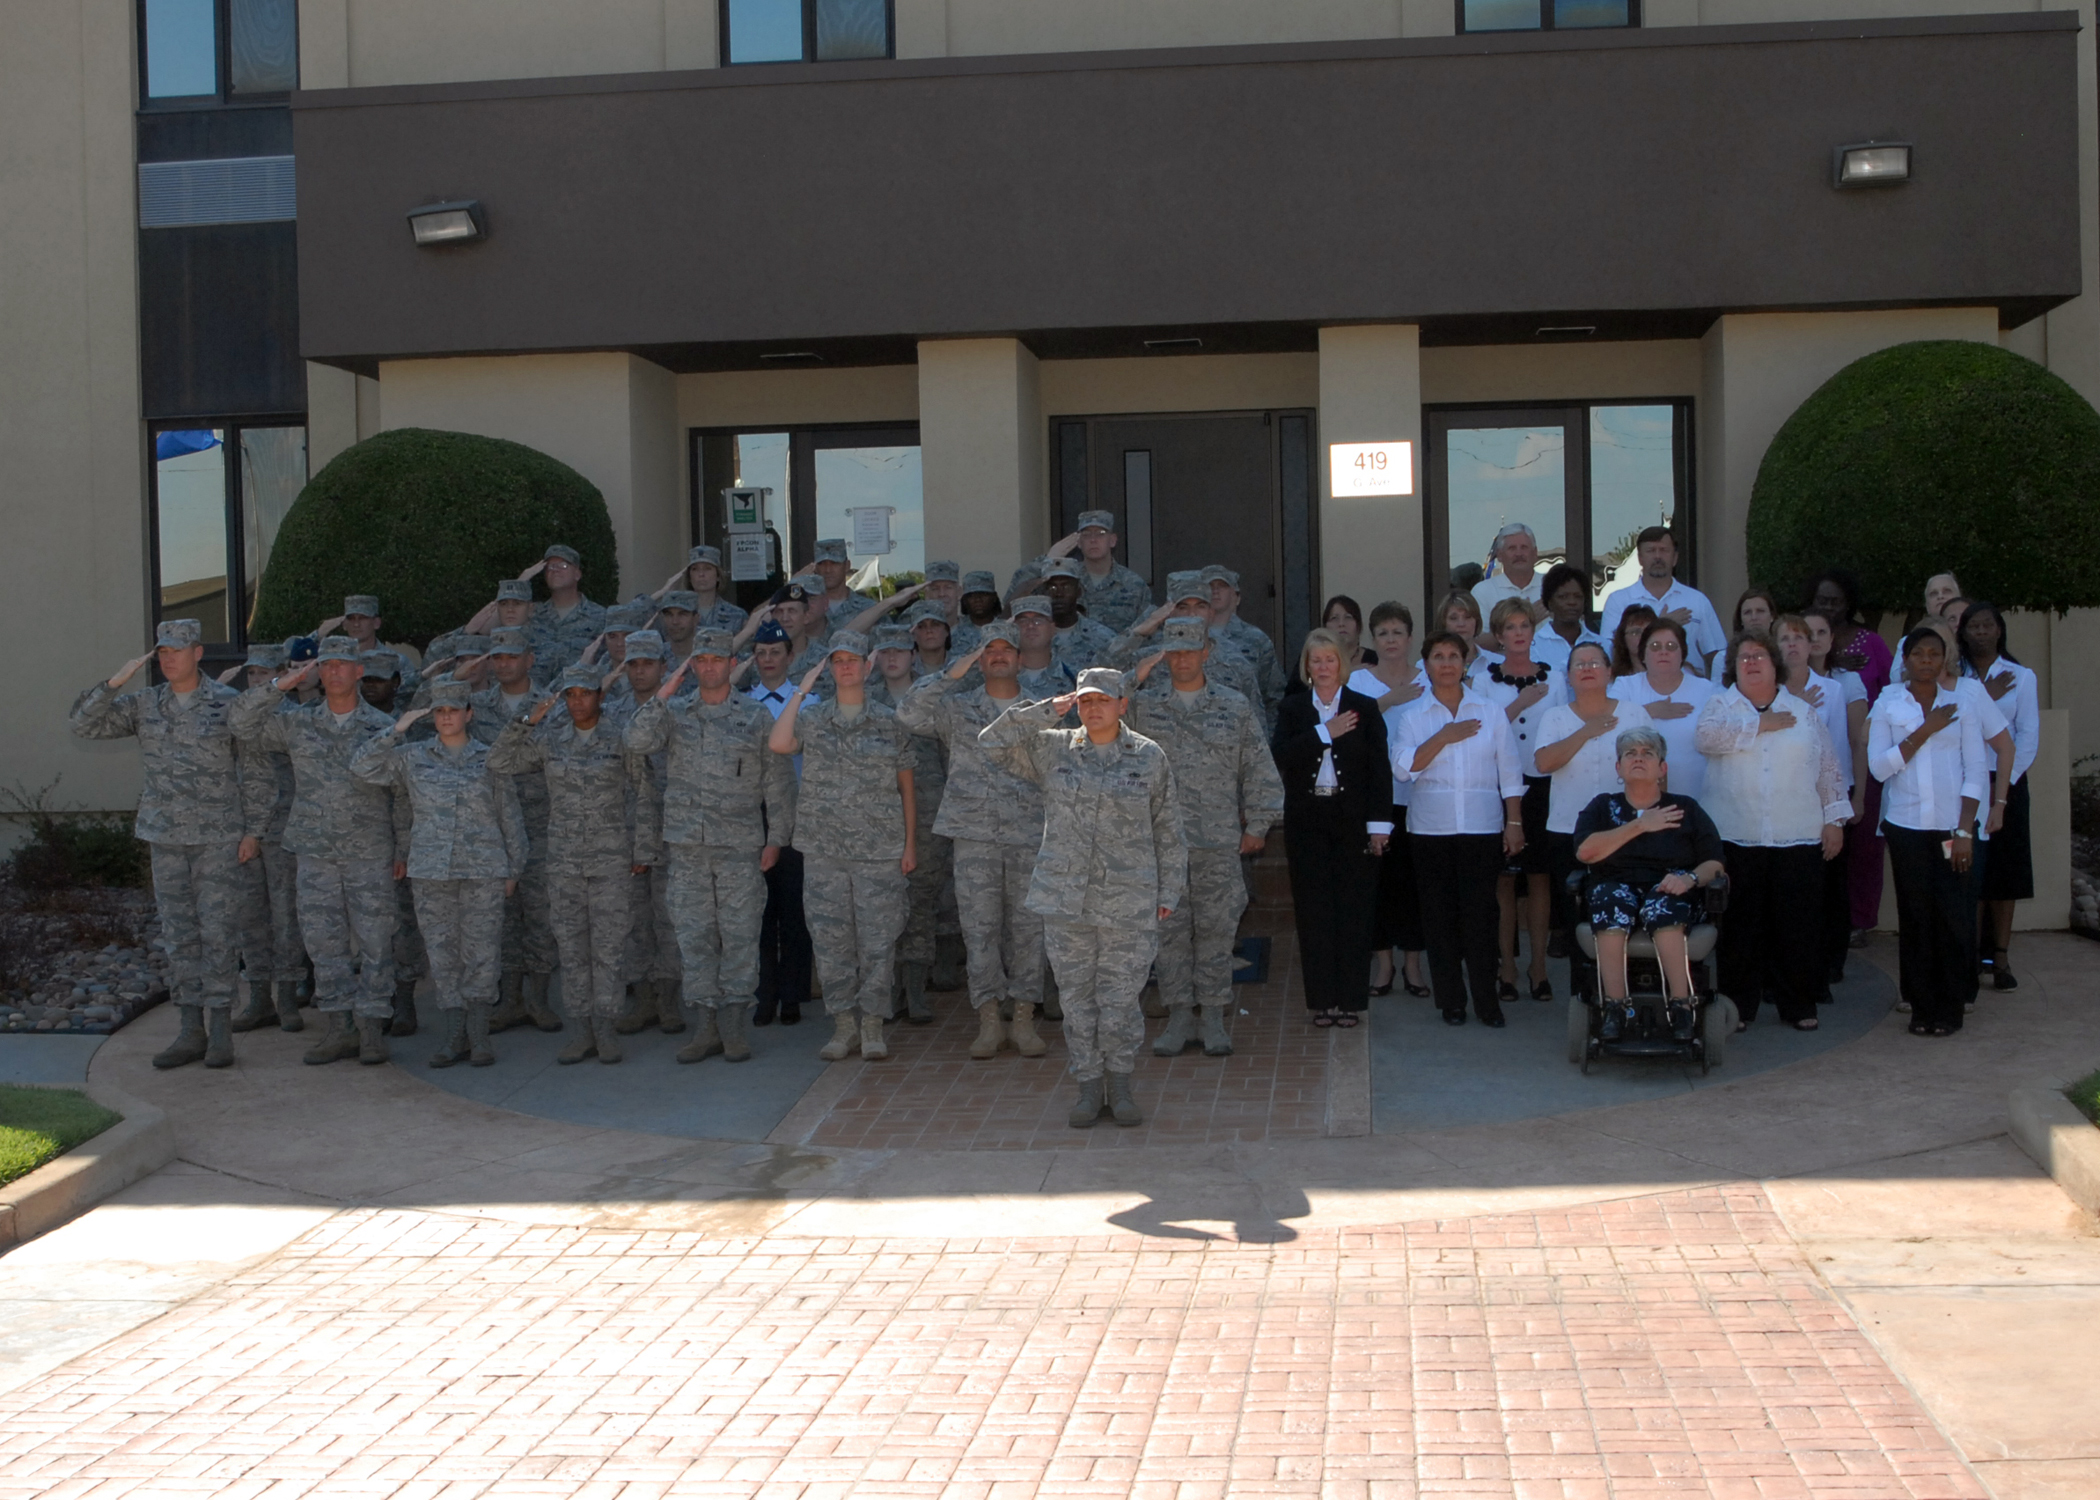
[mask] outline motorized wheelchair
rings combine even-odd
[[[1614,1039],[1604,1038],[1601,979],[1595,939],[1587,919],[1589,871],[1580,867],[1569,874],[1566,887],[1583,919],[1575,928],[1576,952],[1571,957],[1572,996],[1568,1008],[1568,1059],[1587,1073],[1593,1061],[1604,1056],[1667,1057],[1699,1063],[1702,1074],[1723,1063],[1729,1038],[1740,1023],[1735,1002],[1713,991],[1711,957],[1718,938],[1718,922],[1727,905],[1728,883],[1725,872],[1703,889],[1704,919],[1687,930],[1687,945],[1697,1017],[1689,1039],[1676,1038],[1665,1012],[1666,990],[1652,934],[1637,928],[1628,939],[1628,1002],[1637,1012]]]

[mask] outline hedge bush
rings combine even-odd
[[[345,594],[375,593],[381,601],[384,638],[424,646],[432,636],[457,627],[493,597],[498,579],[517,576],[557,541],[574,547],[582,557],[584,594],[608,605],[620,598],[615,540],[603,497],[593,484],[562,462],[516,442],[461,433],[405,428],[379,434],[344,451],[313,477],[285,516],[259,589],[250,637],[270,641],[313,630],[316,622],[339,613]]]
[[[2060,378],[2029,360],[1989,344],[1924,340],[1865,356],[1839,372],[1797,408],[1767,449],[1753,489],[1747,529],[1749,574],[1789,598],[1801,595],[1808,580],[1825,567],[1842,564],[1859,574],[1867,609],[1901,609],[1918,603],[1928,576],[1954,572],[1967,595],[2009,607],[2056,610],[2100,604],[2100,414]]]

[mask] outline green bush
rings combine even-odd
[[[2090,1119],[2100,1125],[2100,1070],[2088,1075],[2065,1090],[2066,1097]]]
[[[9,1183],[118,1123],[123,1116],[96,1103],[79,1090],[0,1085],[0,1184]]]
[[[1793,413],[1766,451],[1753,490],[1747,528],[1749,574],[1793,598],[1823,568],[1841,563],[1859,574],[1867,609],[1903,609],[1916,603],[1929,575],[1954,572],[1967,595],[2009,607],[2056,610],[2100,604],[2100,414],[2060,378],[2031,361],[1991,345],[1962,341],[1927,341],[1901,345],[1864,357],[1837,373]]]
[[[131,816],[64,811],[51,806],[56,780],[32,793],[19,785],[0,789],[0,804],[5,804],[5,816],[28,823],[29,835],[8,858],[14,879],[26,891],[38,892],[64,888],[101,887],[144,888],[150,879],[150,855],[146,845],[136,838]]]
[[[556,541],[574,547],[582,557],[584,594],[604,604],[618,601],[619,583],[614,535],[602,495],[588,480],[563,463],[518,443],[467,434],[407,428],[379,434],[344,451],[313,477],[287,513],[259,588],[250,637],[269,641],[311,631],[318,621],[339,613],[345,594],[370,592],[381,599],[384,638],[424,646],[432,636],[457,627],[493,598],[498,579],[517,576]]]

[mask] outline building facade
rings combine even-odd
[[[1920,337],[2001,342],[2100,398],[2100,326],[2093,303],[2100,151],[2091,10],[1868,0],[15,0],[1,17],[0,426],[14,460],[6,504],[22,577],[4,601],[17,709],[2,732],[15,778],[89,807],[128,805],[132,760],[68,741],[62,715],[78,689],[144,648],[155,614],[196,615],[233,652],[277,523],[307,475],[361,436],[412,425],[512,437],[564,459],[605,492],[629,591],[659,583],[692,541],[721,538],[723,486],[765,485],[792,562],[820,535],[860,535],[889,572],[941,555],[1005,573],[1098,506],[1122,516],[1124,559],[1149,576],[1222,557],[1247,579],[1245,614],[1293,643],[1331,593],[1425,604],[1510,519],[1611,588],[1638,528],[1667,520],[1688,540],[1683,571],[1725,609],[1747,583],[1743,519],[1764,446],[1803,397],[1858,355]],[[2056,708],[2075,708],[2100,640],[2084,613],[2015,627]],[[1412,495],[1335,496],[1334,444],[1411,443]],[[1844,147],[1908,145],[1905,180],[1842,184]],[[408,215],[442,204],[473,237],[421,244]],[[2078,709],[2077,746],[2100,750],[2100,722]]]

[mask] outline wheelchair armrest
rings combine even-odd
[[[1723,871],[1715,876],[1711,883],[1704,888],[1704,898],[1705,910],[1709,917],[1714,917],[1724,913],[1727,908],[1730,886],[1727,874]]]

